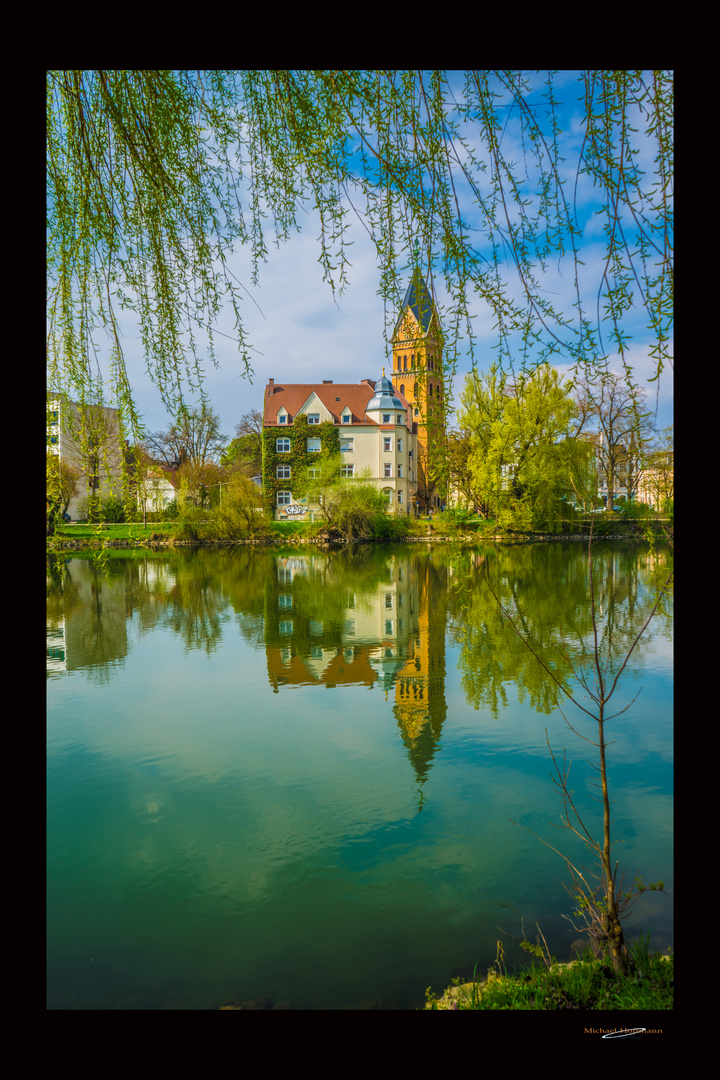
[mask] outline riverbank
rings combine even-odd
[[[167,533],[153,533],[147,536],[73,538],[62,534],[46,538],[47,553],[62,551],[94,551],[108,549],[156,549],[186,547],[224,547],[245,546],[282,547],[300,545],[327,546],[328,540],[315,536],[289,535],[276,535],[268,537],[226,540],[206,539],[184,540]],[[426,533],[355,541],[334,538],[329,542],[334,545],[357,543],[461,544],[465,545],[546,543],[555,541],[588,543],[589,534],[571,533],[513,533],[497,532],[485,534],[471,533],[445,534],[428,530]],[[640,530],[595,534],[595,540],[624,541],[644,541],[648,537]],[[656,539],[663,540],[671,538],[665,530],[655,530]]]
[[[617,976],[609,963],[600,959],[582,959],[543,967],[537,965],[515,976],[490,968],[486,977],[468,983],[455,983],[437,999],[428,987],[426,1010],[492,1010],[553,1011],[562,1009],[643,1011],[648,1010],[672,1010],[674,1006],[674,955],[649,953],[641,946],[631,949],[630,969],[627,976]]]

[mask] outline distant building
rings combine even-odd
[[[47,453],[55,455],[64,463],[77,471],[80,477],[77,493],[70,502],[67,512],[73,520],[87,511],[87,502],[94,497],[102,501],[110,497],[122,498],[123,486],[124,442],[122,436],[119,410],[105,406],[93,405],[80,406],[61,395],[50,393],[47,397],[47,426],[46,445]]]
[[[276,519],[305,516],[312,509],[302,495],[302,484],[297,482],[319,470],[319,456],[337,446],[337,439],[328,437],[328,424],[337,429],[343,476],[356,477],[367,475],[387,497],[393,513],[423,512],[441,506],[432,478],[433,454],[437,440],[444,436],[444,385],[442,371],[442,340],[435,308],[420,273],[414,273],[392,336],[393,360],[393,380],[384,374],[376,381],[365,379],[357,384],[335,383],[331,380],[301,384],[270,381],[265,391],[263,429],[277,431],[269,454],[266,449],[263,465],[263,490],[273,503]],[[306,418],[307,428],[301,447],[292,430],[299,417]]]
[[[358,384],[335,384],[329,379],[320,384],[277,384],[270,379],[265,396],[264,429],[276,431],[270,452],[264,455],[263,491],[272,493],[276,519],[302,517],[312,509],[302,494],[303,481],[319,472],[320,457],[330,450],[326,424],[339,428],[339,450],[343,461],[341,474],[349,478],[367,475],[385,493],[392,512],[406,513],[412,509],[417,488],[417,443],[410,404],[396,393],[390,380],[383,376],[376,382],[367,379]],[[307,426],[299,447],[295,428],[300,417],[307,417]]]

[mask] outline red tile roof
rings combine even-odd
[[[263,421],[265,426],[283,426],[277,424],[277,413],[284,406],[292,421],[313,392],[329,412],[336,423],[342,426],[341,415],[346,406],[352,411],[352,424],[376,424],[375,420],[366,414],[365,408],[375,392],[375,382],[367,378],[358,384],[337,384],[329,382],[318,384],[275,384],[273,380],[266,388]],[[394,393],[409,410],[411,406],[395,387]],[[411,411],[407,413],[407,423],[412,424]]]

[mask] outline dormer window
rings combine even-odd
[[[352,413],[347,406],[346,406],[341,416],[341,421],[344,425],[352,422]]]
[[[279,413],[277,419],[279,424],[286,424],[287,422],[287,413],[281,412],[283,413]]]

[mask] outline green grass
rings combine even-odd
[[[672,955],[649,954],[644,941],[632,949],[629,973],[623,977],[617,976],[608,960],[584,959],[568,966],[534,964],[531,968],[512,975],[490,971],[487,981],[459,985],[459,980],[438,1000],[428,988],[426,1009],[483,1010],[522,1010],[526,1011],[574,1009],[585,1010],[672,1010],[674,1006],[674,959]]]
[[[154,534],[170,534],[176,526],[175,522],[149,523],[146,527],[141,523],[124,523],[120,524],[110,523],[93,524],[89,523],[77,524],[64,524],[58,528],[55,534],[57,538],[72,540],[86,540],[102,538],[104,540],[147,539]]]

